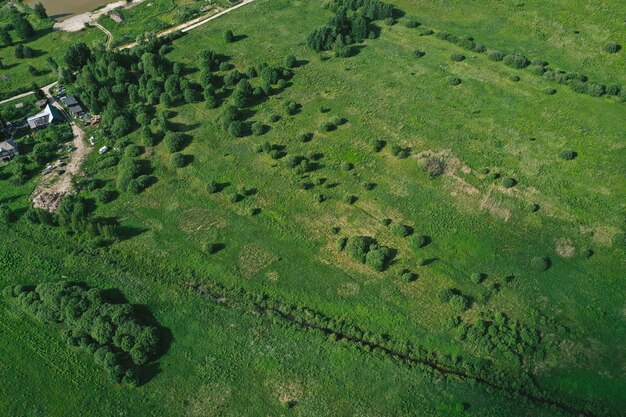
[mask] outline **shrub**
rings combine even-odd
[[[210,255],[216,252],[218,247],[217,245],[211,242],[206,242],[203,246],[203,252]]]
[[[366,255],[366,264],[373,269],[378,272],[383,271],[386,267],[387,262],[389,257],[389,250],[386,248],[380,248],[374,249],[369,251]]]
[[[293,101],[288,101],[284,103],[285,112],[289,115],[293,115],[297,113],[298,107],[297,103],[296,103]]]
[[[341,238],[337,241],[336,246],[337,250],[339,251],[343,251],[346,246],[347,240],[349,239],[345,238]]]
[[[217,193],[219,190],[219,185],[214,181],[209,181],[206,186],[207,192],[209,192],[211,194]]]
[[[485,276],[481,273],[472,273],[470,276],[470,278],[474,283],[479,284],[482,282]]]
[[[224,38],[225,42],[230,43],[234,42],[235,38],[234,34],[232,30],[227,30],[224,34]]]
[[[392,223],[392,219],[388,218],[384,218],[380,220],[381,224],[386,225],[384,226],[388,226]]]
[[[416,58],[420,58],[424,56],[425,56],[425,52],[420,50],[415,50],[413,53],[413,54]]]
[[[606,89],[604,85],[596,83],[587,83],[587,89],[586,93],[591,96],[595,97],[599,97],[604,95],[606,93]]]
[[[297,65],[297,60],[295,56],[294,55],[290,55],[286,57],[285,62],[285,66],[288,68],[295,68]]]
[[[506,177],[502,179],[501,184],[506,188],[510,188],[516,185],[517,183],[518,182],[514,179],[510,177]]]
[[[553,95],[557,93],[557,90],[553,88],[547,88],[542,92],[547,95]]]
[[[561,159],[566,160],[572,160],[576,158],[578,153],[572,150],[565,150],[561,152],[560,157]]]
[[[540,207],[539,205],[535,203],[531,203],[529,206],[529,210],[532,212],[536,212],[539,211]]]
[[[257,121],[258,122],[254,122],[251,127],[252,133],[257,136],[258,136],[262,135],[265,131],[265,128],[263,124],[262,123]]]
[[[366,256],[369,250],[371,243],[371,238],[363,236],[354,236],[348,238],[345,246],[347,254],[350,258],[357,261],[361,263],[366,263]]]
[[[352,163],[348,162],[343,162],[341,168],[345,171],[349,171],[353,169],[354,167]]]
[[[344,202],[351,205],[355,203],[357,198],[353,195],[346,195],[344,198]]]
[[[241,137],[245,134],[244,124],[240,121],[234,120],[236,121],[231,122],[229,126],[228,127],[228,132],[232,135],[236,137]]]
[[[531,64],[528,58],[520,54],[511,54],[504,57],[503,61],[506,65],[517,69],[521,69],[525,68]]]
[[[375,152],[380,152],[384,147],[385,146],[385,142],[381,140],[377,139],[371,139],[370,142],[370,144],[372,148]]]
[[[296,139],[298,140],[297,141],[304,143],[309,141],[312,139],[313,135],[314,134],[308,133],[305,133],[298,135]]]
[[[444,173],[445,169],[445,163],[443,159],[438,157],[431,157],[425,162],[424,169],[427,174],[432,178],[439,177]]]
[[[414,274],[410,272],[403,272],[401,276],[401,280],[406,283],[409,283],[415,281],[416,277],[415,274]]]
[[[182,150],[185,144],[185,139],[183,135],[179,133],[172,132],[168,132],[165,136],[164,140],[167,150],[172,153]]]
[[[422,24],[413,18],[410,18],[405,21],[405,26],[408,28],[416,28],[420,26]]]
[[[496,172],[492,172],[488,175],[488,179],[495,180],[499,178],[500,178],[500,174]]]
[[[105,204],[114,200],[116,196],[115,192],[111,190],[101,189],[96,192],[96,200],[100,203]]]
[[[424,29],[420,31],[420,36],[427,36],[435,34],[433,33],[435,32],[431,29]]]
[[[551,262],[549,258],[545,257],[533,257],[530,261],[530,265],[531,269],[535,271],[540,272],[547,270],[550,266]]]
[[[317,203],[321,203],[325,201],[326,199],[326,197],[322,194],[316,194],[314,197],[314,198]]]
[[[447,78],[447,80],[448,84],[452,86],[456,86],[460,84],[461,84],[462,80],[456,77],[451,76]]]
[[[493,61],[502,61],[504,58],[504,54],[498,51],[490,51],[487,56],[488,56],[489,59]]]
[[[421,248],[426,246],[430,243],[431,239],[427,236],[425,235],[421,235],[417,236],[417,235],[412,237],[412,245],[417,248]]]
[[[452,61],[459,62],[460,62],[466,59],[466,58],[463,54],[457,53],[453,53],[450,57]]]
[[[619,85],[613,84],[611,84],[607,86],[606,90],[606,94],[613,96],[620,96],[622,89]]]
[[[326,122],[324,122],[320,125],[320,129],[323,131],[328,132],[332,131],[336,129],[336,125],[328,121]]]
[[[545,67],[536,65],[532,65],[530,68],[530,71],[534,74],[540,76],[542,76],[547,70]]]
[[[454,289],[447,288],[443,288],[438,291],[437,295],[439,300],[443,303],[448,303],[456,293]]]
[[[274,123],[280,120],[280,115],[276,114],[272,114],[270,117],[270,122]]]
[[[455,311],[459,312],[463,312],[469,308],[469,299],[466,297],[460,294],[455,294],[450,298],[449,303]]]
[[[586,249],[581,251],[581,256],[585,258],[589,258],[593,256],[594,255],[594,251],[590,249]]]
[[[514,82],[518,82],[522,79],[520,77],[516,75],[511,75],[509,79]]]
[[[184,167],[186,164],[186,160],[185,156],[178,152],[171,154],[171,161],[174,166],[178,168]]]
[[[410,235],[412,231],[410,227],[402,224],[395,224],[393,227],[393,233],[397,236],[402,237],[406,237]]]
[[[622,47],[621,46],[621,45],[617,43],[611,42],[612,43],[607,43],[603,48],[605,52],[612,53],[616,53],[620,51]]]

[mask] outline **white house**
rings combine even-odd
[[[62,121],[63,118],[58,109],[48,104],[43,111],[35,115],[28,117],[27,121],[31,129],[35,129],[40,127],[44,127],[50,124],[55,121]]]

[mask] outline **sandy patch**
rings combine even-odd
[[[574,256],[576,252],[576,248],[573,245],[572,241],[570,239],[562,238],[557,240],[556,245],[556,251],[559,256],[566,258],[570,258]]]
[[[227,224],[224,218],[216,213],[207,209],[199,208],[192,208],[182,213],[180,217],[179,227],[181,231],[188,234],[204,232],[213,228],[224,228]]]
[[[480,209],[486,211],[487,211],[493,215],[502,219],[506,222],[510,219],[511,215],[511,210],[501,206],[493,199],[492,194],[495,187],[492,185],[485,196],[482,200],[480,204]]]
[[[355,296],[359,291],[359,285],[355,283],[342,283],[337,289],[337,294],[342,297],[348,297]]]
[[[124,0],[107,4],[102,8],[92,12],[88,12],[76,15],[60,22],[54,23],[54,29],[70,32],[76,32],[85,28],[86,24],[97,21],[101,17],[118,8],[123,8],[127,9],[135,6],[143,2],[145,0],[134,0],[129,4]]]
[[[212,417],[221,415],[224,411],[224,406],[231,397],[231,393],[229,389],[217,384],[202,385],[195,394],[193,394],[187,399],[186,416],[193,417]]]
[[[244,246],[239,256],[238,265],[239,263],[239,269],[243,277],[250,278],[274,262],[279,259],[279,258],[267,249],[257,244],[249,244]]]

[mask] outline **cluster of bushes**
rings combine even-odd
[[[458,312],[462,312],[468,309],[471,305],[471,300],[466,296],[462,294],[459,290],[451,288],[445,288],[439,290],[438,295],[439,300],[443,303],[449,304],[454,310]]]
[[[373,21],[393,18],[394,6],[378,0],[333,0],[328,4],[334,14],[327,24],[314,30],[307,38],[307,46],[317,52],[333,50],[337,57],[347,57],[353,54],[352,44],[360,42],[366,39],[376,37],[371,25]]]
[[[512,360],[519,364],[522,359],[531,357],[536,354],[543,356],[543,349],[541,349],[541,334],[538,329],[530,327],[508,317],[502,313],[498,312],[491,316],[478,320],[474,323],[462,323],[457,318],[455,329],[457,339],[463,341],[477,351],[489,355],[497,351],[504,353],[507,360]]]
[[[399,158],[400,159],[404,159],[409,157],[411,152],[411,148],[404,148],[394,144],[394,145],[391,146],[391,154]]]
[[[469,36],[459,36],[442,31],[443,32],[436,32],[435,36],[443,40],[450,42],[467,50],[480,53],[487,51],[484,45],[479,44],[474,41],[473,37]]]
[[[32,314],[45,323],[54,324],[63,324],[65,328],[64,338],[71,345],[83,348],[94,355],[94,360],[108,371],[112,380],[117,383],[125,383],[134,386],[138,384],[140,367],[148,364],[157,358],[160,340],[156,327],[144,324],[145,320],[141,317],[133,306],[127,303],[111,303],[99,289],[80,284],[61,281],[62,282],[42,283],[34,287],[19,285],[9,287],[4,290],[5,296],[15,297],[24,310]]]
[[[151,185],[155,180],[152,176],[148,175],[150,169],[149,166],[149,161],[132,158],[124,158],[118,165],[118,172],[116,184],[117,188],[120,192],[130,192],[135,195],[139,193]]]
[[[499,51],[492,50],[488,52],[488,58],[493,61],[501,61],[508,66],[517,69],[529,68],[535,74],[543,77],[548,80],[568,85],[575,91],[597,97],[605,95],[622,96],[626,99],[626,89],[615,84],[607,85],[593,82],[589,82],[586,76],[576,73],[568,73],[565,71],[552,69],[548,67],[548,62],[541,60],[536,60],[532,61],[524,55],[517,53],[506,55]],[[469,36],[459,36],[444,32],[437,32],[437,37],[474,52],[484,52],[488,50],[482,45],[475,43],[473,38]],[[612,53],[618,52],[621,48],[620,44],[610,43],[604,46],[605,51]],[[456,53],[451,55],[452,61],[461,61],[466,58],[462,54]],[[460,80],[450,78],[450,84],[455,85],[460,84]],[[553,94],[557,92],[553,89],[547,89],[546,94]],[[512,81],[519,81],[519,76],[513,76]]]
[[[379,272],[387,268],[389,262],[393,259],[395,250],[378,244],[375,239],[365,236],[354,236],[347,238],[344,242],[346,246],[340,249],[345,249],[347,255],[352,259],[361,263],[366,264],[373,269]]]

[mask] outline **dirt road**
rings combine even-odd
[[[80,173],[80,168],[84,160],[91,148],[85,143],[83,130],[79,128],[74,119],[69,116],[61,106],[53,100],[50,91],[53,85],[44,87],[44,92],[50,100],[51,104],[62,112],[69,122],[73,133],[73,147],[76,149],[71,153],[69,162],[62,168],[66,171],[62,174],[58,176],[58,168],[41,177],[39,183],[31,196],[34,207],[43,209],[49,212],[56,211],[64,196],[71,192],[72,188],[72,178]]]

